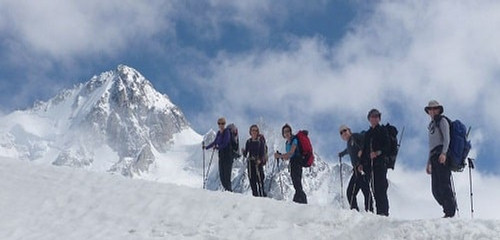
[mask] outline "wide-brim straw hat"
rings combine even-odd
[[[439,104],[440,103],[435,100],[431,100],[431,102],[430,100],[428,104],[424,109],[424,111],[428,114],[430,109],[435,107],[439,108],[440,112],[439,114],[441,114],[445,111],[444,110],[443,106]]]

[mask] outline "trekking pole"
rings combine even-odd
[[[206,184],[208,180],[210,169],[214,154],[215,150],[215,147],[212,152],[210,160],[208,166],[205,176],[204,183],[204,189],[206,188]]]
[[[471,219],[473,219],[474,210],[473,205],[473,193],[472,176],[472,169],[476,168],[475,167],[473,161],[475,160],[471,158],[468,158],[469,170],[470,188],[471,207]]]
[[[260,171],[260,169],[257,163],[255,165],[255,169],[257,177],[258,192],[259,196],[263,197],[264,195],[264,191],[262,185],[262,181]]]
[[[371,203],[372,209],[375,204],[374,203],[374,197],[375,199],[374,192],[374,177],[373,164],[374,166],[373,161],[373,159],[371,159],[371,174],[370,178],[371,176],[370,187],[370,195],[371,193],[370,200]],[[376,207],[375,205],[375,209],[376,211]]]
[[[453,195],[455,202],[456,206],[457,216],[460,217],[459,207],[458,202],[456,196],[456,191],[454,182],[453,173],[451,173],[450,176],[451,184]]]
[[[251,172],[251,166],[250,161],[247,157],[246,159],[247,167],[247,172],[249,180],[251,181],[252,177],[250,176],[252,175]]]
[[[371,195],[370,200],[372,207],[376,204],[373,204],[373,199],[375,198],[374,193],[374,160],[369,156],[371,160],[371,172],[370,189],[370,193]],[[370,153],[373,152],[372,141],[371,139],[370,144]],[[376,211],[376,206],[374,208]]]
[[[205,144],[203,140],[202,142],[203,158],[203,169],[202,178],[203,176],[202,180],[203,184],[202,182],[203,189],[205,189]]]
[[[282,179],[280,172],[279,162],[279,158],[276,159],[277,161],[278,174],[279,178],[280,186],[282,198],[284,198],[283,188]],[[279,154],[281,154],[278,151],[276,152]]]
[[[248,158],[244,156],[243,161],[245,165],[246,163],[246,170],[244,170],[242,179],[242,183],[243,185],[246,178],[245,176],[246,174],[249,180],[249,183],[246,189],[247,191],[248,189],[249,188],[251,184],[250,183],[250,177],[251,179],[249,167],[250,167],[248,160]]]
[[[405,126],[403,126],[403,129],[402,129],[399,141],[398,145],[397,143],[398,149],[401,145],[404,134],[405,130]]]
[[[343,184],[342,163],[342,157],[339,156],[339,165],[340,163],[339,171],[341,191],[341,202],[343,208],[344,206],[344,202],[343,197],[344,199]]]
[[[356,180],[354,182],[352,190],[351,199],[349,201],[349,208],[352,209],[352,204],[354,200],[355,196],[356,185],[357,185],[358,178],[357,173],[355,168],[353,174],[355,174]]]
[[[276,166],[278,164],[274,164],[276,165],[273,165],[272,171],[271,174],[272,172],[272,177],[270,177],[269,185],[268,189],[268,193],[271,192],[271,188],[273,180],[276,174],[275,172]]]

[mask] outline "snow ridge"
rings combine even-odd
[[[228,239],[404,239],[497,239],[500,234],[500,220],[433,219],[425,220],[401,220],[341,209],[331,206],[325,207],[310,205],[302,205],[269,199],[255,198],[239,194],[207,191],[187,187],[136,180],[75,169],[53,167],[0,158],[0,169],[10,169],[0,174],[0,186],[2,190],[0,224],[0,239],[35,239],[39,240],[70,239],[76,240],[83,239]]]

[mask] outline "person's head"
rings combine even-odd
[[[350,128],[346,125],[341,125],[339,128],[339,132],[341,137],[344,141],[348,141],[352,134]]]
[[[259,128],[256,124],[254,124],[250,126],[249,131],[250,136],[254,139],[256,139],[260,133]]]
[[[436,116],[441,114],[445,111],[444,110],[443,106],[439,104],[440,103],[435,100],[430,100],[428,104],[424,109],[424,110],[432,119]]]
[[[287,139],[290,139],[292,135],[292,129],[290,125],[286,124],[282,127],[282,136]]]
[[[223,130],[225,127],[226,123],[226,119],[223,117],[222,117],[218,119],[217,122],[217,123],[219,127],[219,129]]]
[[[381,113],[376,109],[371,109],[368,114],[367,117],[372,127],[374,127],[378,125],[380,123],[381,119]]]

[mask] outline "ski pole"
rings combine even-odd
[[[342,157],[339,156],[339,165],[340,163],[339,171],[341,191],[341,200],[342,206],[344,206],[344,202],[343,198],[344,200],[343,184],[342,163]]]
[[[472,176],[472,169],[474,169],[474,162],[473,164],[474,159],[470,158],[468,158],[469,170],[470,188],[471,207],[471,219],[473,219],[474,210],[473,205],[473,193]]]
[[[205,144],[203,140],[202,142],[203,158],[203,169],[202,178],[203,176],[202,180],[203,184],[202,182],[203,189],[205,189]]]
[[[204,189],[206,188],[206,184],[208,180],[210,169],[214,154],[215,150],[215,147],[212,152],[210,160],[208,166],[205,176],[204,185]]]

